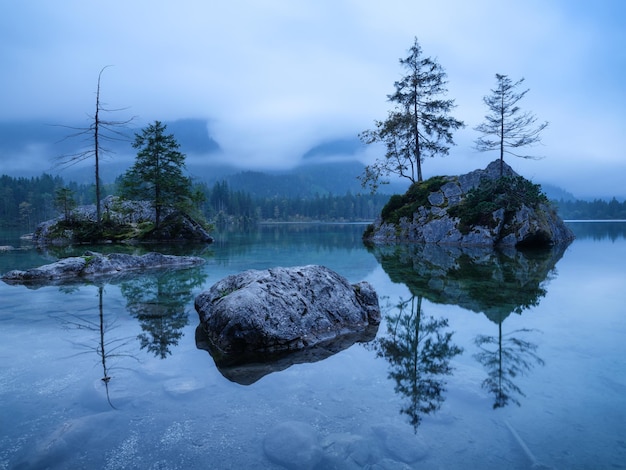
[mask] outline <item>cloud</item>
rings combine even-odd
[[[385,99],[402,73],[398,62],[417,35],[426,55],[436,58],[449,74],[449,97],[456,99],[455,115],[469,126],[457,134],[457,144],[448,158],[426,163],[425,170],[454,173],[490,157],[472,152],[473,130],[486,113],[481,99],[495,85],[494,73],[506,73],[513,79],[525,77],[530,91],[521,106],[551,123],[545,134],[541,166],[559,185],[581,180],[570,176],[589,161],[601,162],[600,168],[622,170],[625,90],[622,78],[626,67],[623,20],[626,7],[620,0],[608,0],[594,5],[582,2],[530,0],[522,3],[493,0],[424,2],[356,0],[235,0],[231,2],[116,0],[101,3],[67,0],[60,4],[43,0],[3,3],[0,7],[0,61],[4,71],[0,88],[0,122],[36,120],[58,124],[82,124],[93,109],[97,76],[103,65],[114,65],[103,73],[102,98],[112,108],[129,107],[128,115],[139,115],[138,124],[192,118],[207,119],[211,136],[219,143],[226,161],[253,168],[294,166],[305,152],[322,142],[353,137],[386,116],[389,105]],[[362,158],[374,158],[376,151],[367,151]]]

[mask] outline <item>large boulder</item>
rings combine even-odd
[[[223,354],[239,354],[253,352],[266,353],[301,350],[339,336],[361,331],[380,322],[380,311],[376,293],[371,285],[364,281],[351,285],[345,278],[323,266],[309,265],[300,267],[285,268],[281,267],[265,270],[251,270],[226,277],[196,297],[195,304],[203,328],[214,349]]]
[[[518,175],[504,162],[501,176],[499,161],[493,161],[484,170],[480,169],[463,175],[438,177],[413,185],[404,196],[393,196],[381,215],[363,236],[367,241],[377,244],[404,242],[432,243],[444,245],[520,247],[529,246],[549,246],[571,242],[575,235],[558,216],[538,187]],[[460,215],[468,212],[463,205],[473,189],[488,195],[489,182],[497,181],[502,176],[509,179],[506,183],[513,189],[497,195],[498,200],[480,200],[484,214],[478,214],[469,226]],[[494,182],[490,188],[496,187]]]
[[[166,255],[154,252],[148,253],[140,256],[120,253],[103,254],[88,251],[82,256],[65,258],[53,263],[24,271],[20,270],[9,271],[0,277],[3,281],[10,284],[29,283],[48,284],[63,283],[74,280],[87,279],[103,276],[110,276],[123,275],[130,272],[142,271],[165,268],[185,268],[199,265],[205,262],[204,258],[189,256],[182,256]]]

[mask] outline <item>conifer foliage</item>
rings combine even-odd
[[[166,126],[159,121],[155,121],[142,130],[141,134],[135,134],[135,140],[132,144],[138,151],[134,165],[123,175],[121,182],[121,192],[123,197],[151,201],[155,210],[155,226],[159,229],[163,207],[175,207],[181,209],[188,207],[194,198],[191,179],[183,174],[185,166],[185,155],[179,151],[179,145],[172,134],[165,134]]]
[[[398,81],[394,83],[395,92],[387,98],[395,105],[384,121],[375,121],[375,129],[365,131],[359,135],[361,139],[366,144],[381,143],[385,145],[386,151],[384,158],[378,159],[373,165],[368,165],[360,179],[363,187],[369,186],[374,192],[380,184],[387,184],[386,176],[395,175],[409,179],[413,183],[423,181],[422,164],[425,157],[443,156],[448,154],[449,146],[454,144],[452,132],[464,126],[464,123],[450,116],[450,111],[455,107],[454,100],[445,98],[447,87],[446,73],[436,60],[423,56],[422,50],[416,38],[407,58],[400,59],[400,64],[407,73]]]
[[[522,112],[517,103],[528,93],[528,89],[517,93],[516,89],[524,82],[523,78],[514,83],[507,75],[496,74],[497,86],[491,90],[491,95],[486,96],[482,99],[490,111],[485,117],[485,121],[474,129],[482,134],[475,142],[475,146],[478,151],[498,150],[500,161],[500,175],[502,176],[505,153],[522,158],[536,158],[532,156],[520,154],[516,149],[540,142],[540,133],[548,126],[548,122],[536,124],[537,118],[531,112]]]

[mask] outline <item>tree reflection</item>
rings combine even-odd
[[[503,322],[513,313],[520,315],[524,311],[537,305],[546,294],[546,285],[556,274],[555,266],[567,247],[562,245],[540,251],[498,250],[489,248],[428,245],[387,245],[370,248],[392,280],[405,284],[413,296],[423,297],[434,303],[452,304],[471,311],[484,314],[490,321],[498,325],[498,336],[478,335],[473,341],[480,351],[473,356],[486,368],[488,375],[481,385],[495,396],[494,408],[499,408],[511,403],[521,404],[516,397],[525,395],[514,380],[524,373],[530,372],[535,365],[543,365],[544,361],[537,354],[537,345],[527,338],[538,331],[524,328],[503,334]]]
[[[133,337],[109,338],[110,332],[117,328],[115,321],[111,322],[105,320],[103,299],[104,289],[104,285],[98,285],[98,319],[94,320],[85,315],[70,314],[61,318],[64,328],[91,331],[97,333],[97,340],[90,342],[78,342],[74,344],[81,349],[85,349],[84,353],[91,353],[95,352],[98,356],[102,367],[103,375],[101,379],[105,387],[107,401],[112,408],[115,408],[110,398],[109,383],[112,377],[110,373],[112,369],[110,363],[110,359],[118,357],[135,357],[123,349],[126,346],[132,341]],[[73,291],[78,289],[75,285],[70,288]],[[63,291],[69,292],[65,287]]]
[[[512,402],[519,406],[520,404],[515,395],[525,396],[521,389],[514,383],[513,379],[530,371],[535,364],[544,365],[544,361],[536,354],[537,345],[529,341],[513,336],[532,332],[537,330],[527,329],[519,329],[503,335],[502,330],[502,321],[498,325],[498,337],[482,335],[478,335],[474,341],[481,351],[473,356],[488,370],[488,377],[482,382],[482,387],[493,394],[495,398],[493,409],[501,408]]]
[[[120,283],[121,294],[126,298],[128,312],[139,321],[142,331],[138,336],[141,347],[158,357],[164,359],[171,354],[171,346],[176,346],[183,335],[182,329],[190,322],[186,307],[193,302],[193,290],[204,283],[206,276],[200,269],[189,269],[181,271],[156,272],[152,274],[133,278]]]
[[[452,343],[452,332],[443,332],[448,326],[448,320],[425,315],[422,309],[422,296],[413,296],[409,299],[398,303],[396,314],[386,315],[387,335],[378,339],[375,346],[378,355],[385,358],[392,366],[388,376],[396,381],[395,391],[408,399],[406,404],[401,408],[401,412],[407,414],[415,430],[420,426],[422,417],[439,409],[445,399],[443,395],[446,383],[443,376],[451,374],[450,359],[461,353],[462,349]]]

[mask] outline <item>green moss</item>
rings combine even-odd
[[[221,299],[235,292],[240,289],[230,288],[228,289],[223,289],[218,292],[218,299]]]
[[[104,241],[122,241],[131,238],[135,235],[135,229],[131,226],[127,224],[117,224],[108,220],[104,220],[99,224],[91,220],[77,219],[70,219],[68,220],[62,220],[52,227],[50,235],[51,238],[66,238],[71,233],[71,242],[76,243],[96,243]]]
[[[411,219],[413,215],[421,207],[428,209],[432,206],[428,199],[431,193],[439,190],[450,179],[444,176],[436,176],[422,182],[417,182],[411,185],[411,186],[404,195],[393,195],[381,211],[381,217],[384,223],[398,224],[399,220],[404,217]]]
[[[369,239],[372,236],[374,232],[374,225],[372,224],[368,224],[363,234],[362,238],[365,240]]]
[[[448,209],[449,216],[460,218],[459,228],[461,232],[467,234],[472,227],[477,225],[490,227],[496,223],[492,214],[499,209],[503,209],[505,218],[512,215],[524,205],[536,209],[540,203],[547,204],[548,200],[540,186],[533,183],[520,176],[513,177],[503,177],[495,179],[483,179],[479,186],[469,191],[463,201],[459,204]]]

